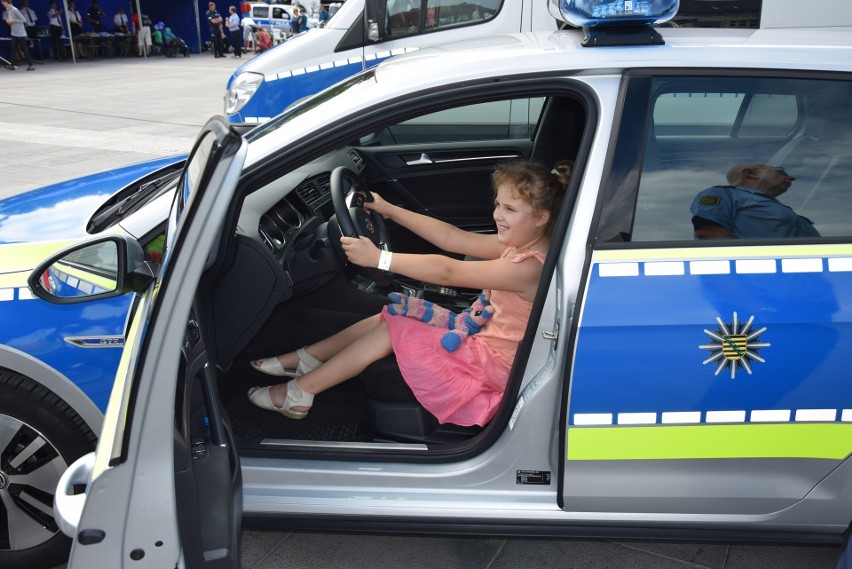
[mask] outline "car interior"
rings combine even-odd
[[[469,444],[486,428],[441,424],[416,401],[404,385],[393,355],[371,365],[360,376],[316,396],[308,417],[298,421],[254,407],[246,396],[249,387],[271,385],[286,379],[265,375],[251,368],[248,362],[304,347],[381,310],[391,291],[417,296],[458,312],[469,306],[481,291],[440,287],[401,276],[348,265],[339,245],[343,217],[362,234],[394,251],[432,253],[436,248],[402,228],[342,200],[374,191],[390,202],[438,218],[471,232],[494,232],[490,176],[497,162],[528,158],[548,165],[578,156],[590,130],[587,104],[576,95],[492,101],[443,111],[392,124],[297,167],[268,176],[245,196],[239,211],[234,239],[225,262],[205,275],[201,311],[208,315],[203,332],[219,367],[218,392],[241,452],[270,453],[293,448],[380,449],[427,450]],[[491,424],[501,421],[520,384],[520,374],[514,371],[503,407]],[[374,224],[379,231],[372,235],[366,228]],[[514,367],[519,369],[522,347]],[[532,311],[540,310],[541,298]]]

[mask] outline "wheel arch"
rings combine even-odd
[[[100,433],[104,417],[103,413],[82,390],[63,374],[43,362],[24,352],[8,346],[0,345],[0,366],[20,374],[50,390],[67,403],[96,435]]]

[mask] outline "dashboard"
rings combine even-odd
[[[330,179],[332,170],[342,165],[361,176],[365,169],[365,162],[357,151],[349,147],[324,155],[292,171],[286,172],[246,196],[238,220],[237,233],[262,243],[293,281],[295,292],[314,289],[343,270],[346,261],[329,240],[328,222],[332,219],[334,212],[331,196]]]

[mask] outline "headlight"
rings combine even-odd
[[[235,113],[245,106],[257,90],[264,79],[263,75],[251,72],[244,72],[237,77],[228,91],[226,96],[225,109],[225,113],[228,115]]]

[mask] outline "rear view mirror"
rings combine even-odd
[[[35,296],[53,303],[62,304],[76,303],[115,296],[143,287],[154,277],[153,269],[145,260],[143,249],[135,239],[118,236],[110,236],[98,240],[81,243],[65,249],[50,257],[33,271],[28,280],[29,288]]]

